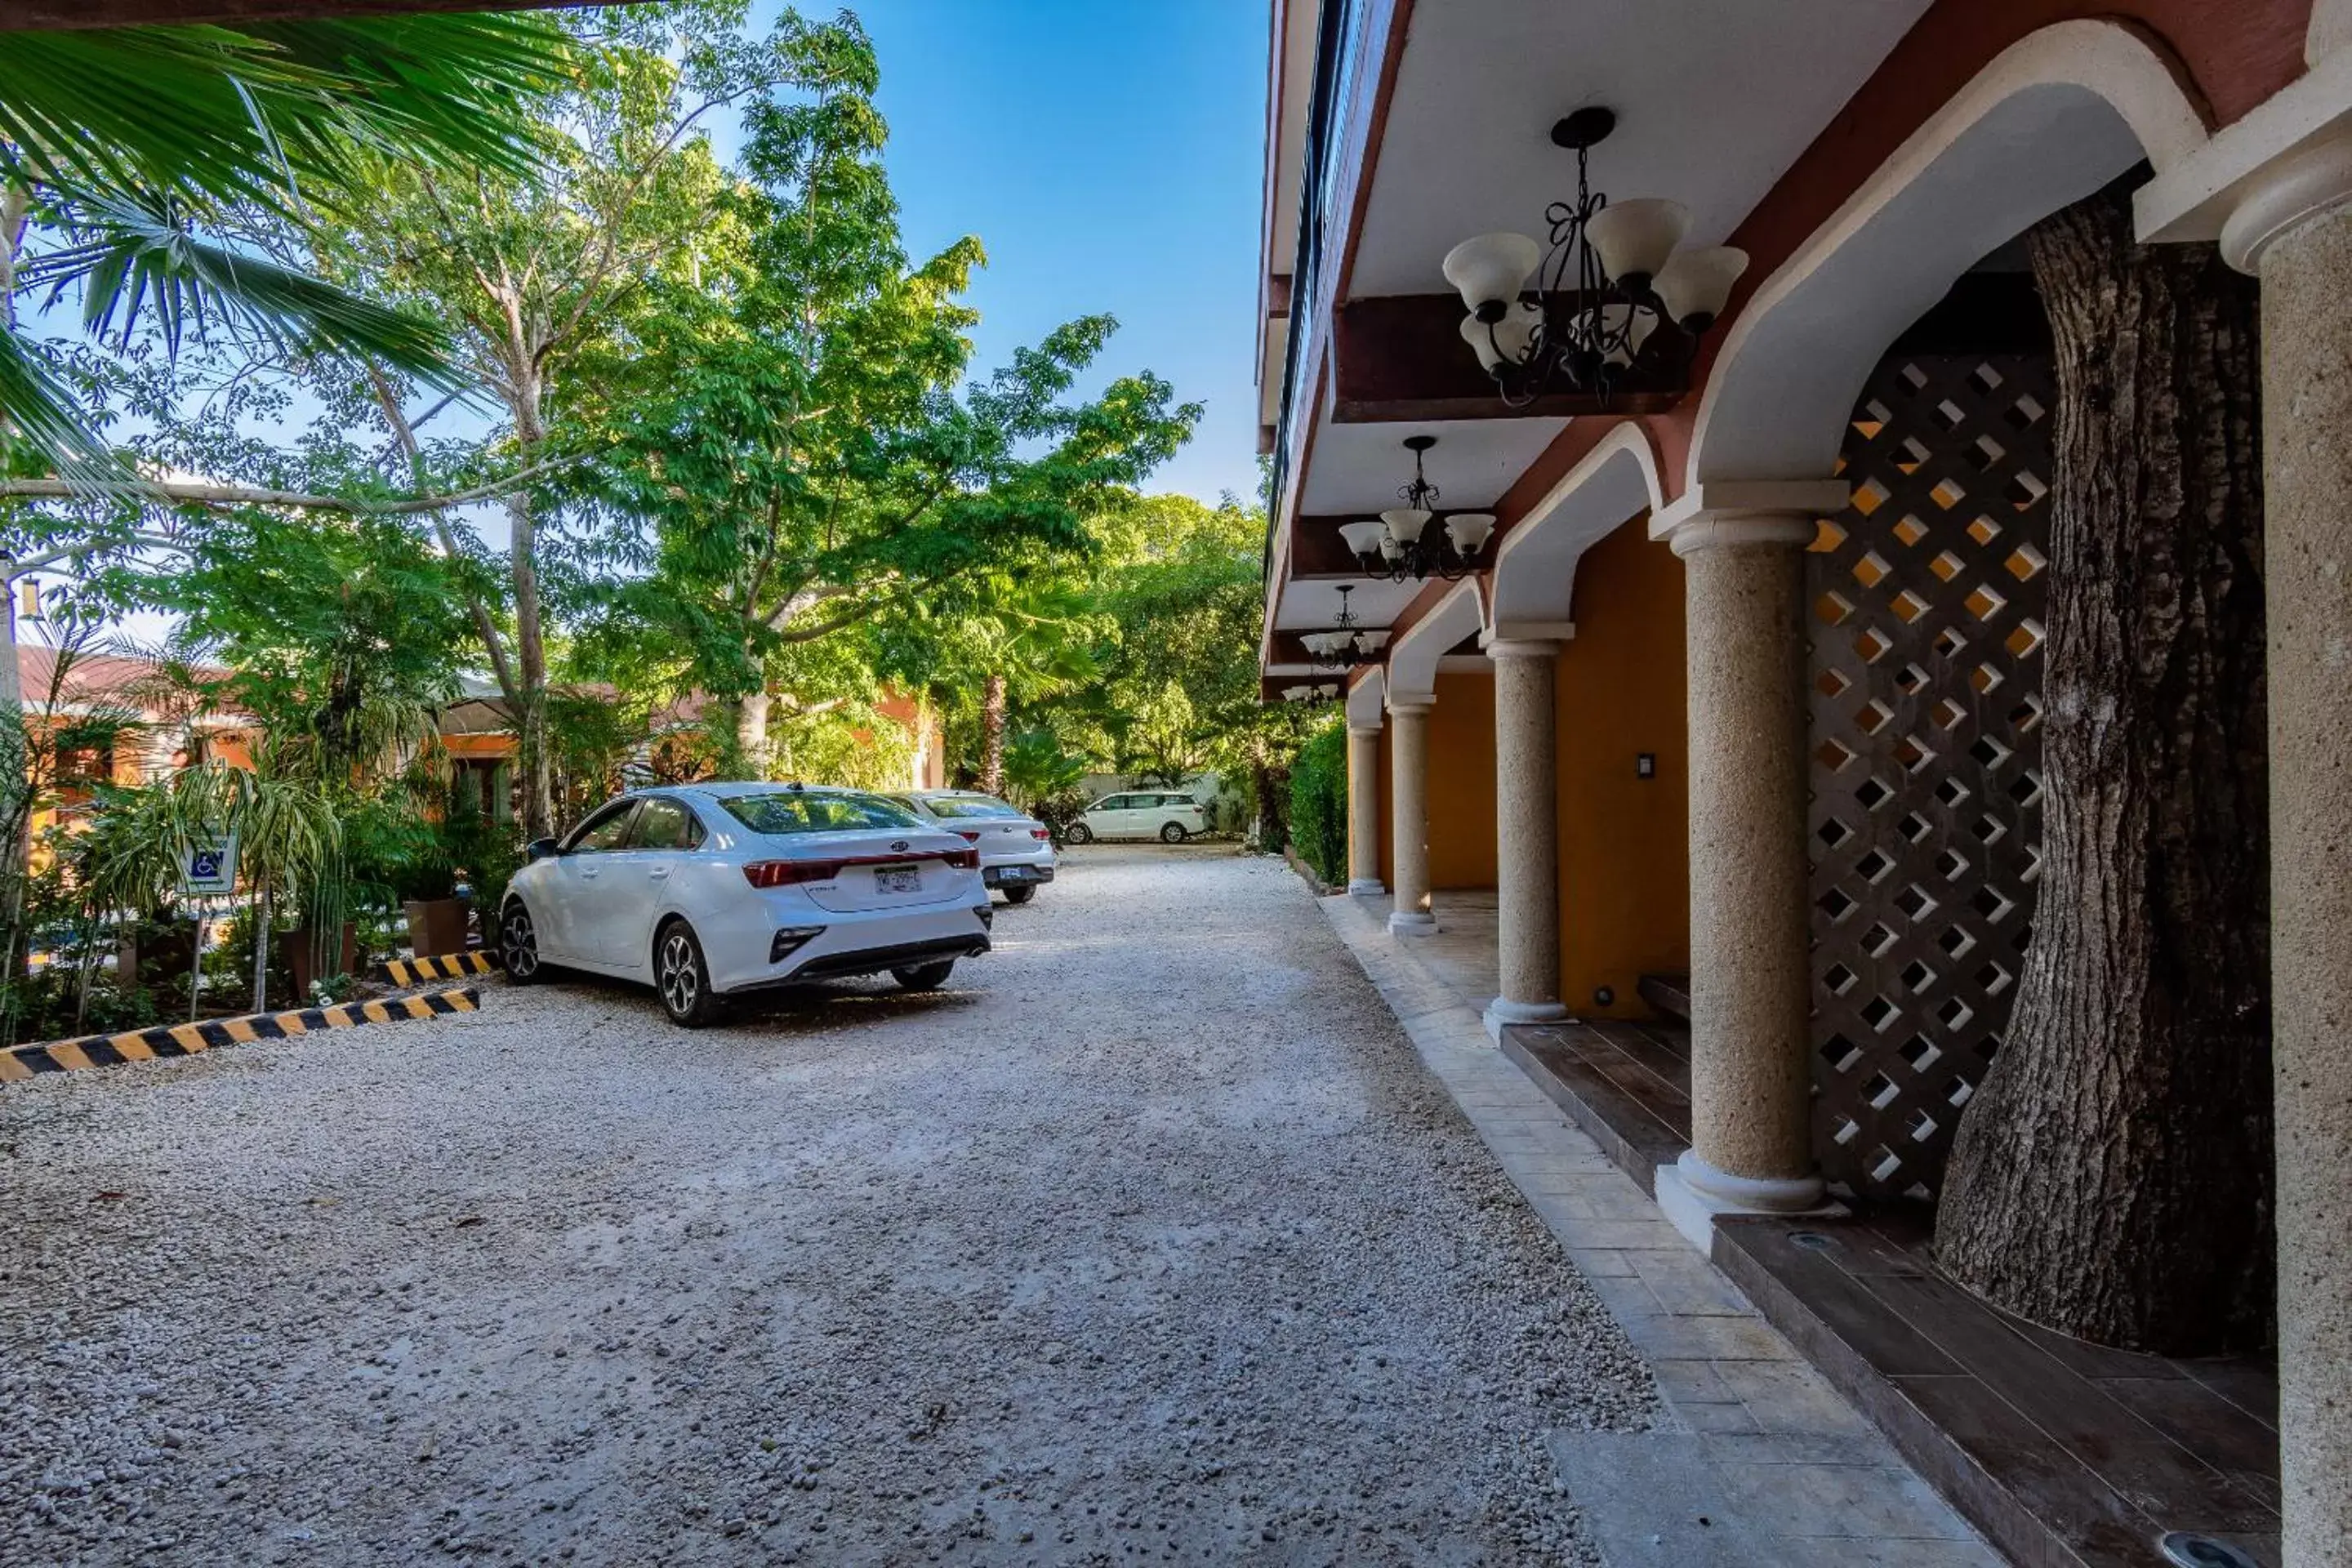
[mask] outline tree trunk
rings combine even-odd
[[[745,769],[752,778],[767,778],[772,761],[769,734],[769,727],[772,700],[771,694],[761,691],[747,694],[739,700],[736,714],[736,742]]]
[[[2081,1338],[2139,1350],[2189,1355],[2258,1344],[2269,1334],[2272,1245],[2264,651],[2255,283],[2223,266],[2213,246],[2135,246],[2127,198],[2113,189],[2049,218],[2027,237],[2053,333],[2057,387],[2045,673],[2045,834],[2038,910],[2006,1040],[1958,1128],[1937,1220],[1937,1256],[1954,1279],[2005,1310]]]
[[[516,652],[521,710],[516,715],[527,841],[552,835],[554,817],[551,757],[547,727],[547,697],[544,637],[535,565],[535,527],[528,499],[519,494],[508,500],[511,527],[510,553],[516,616]]]
[[[267,987],[271,912],[270,890],[266,878],[259,887],[255,909],[256,927],[253,1012],[258,1014],[268,1011]]]
[[[1007,717],[1007,694],[1005,679],[1000,675],[989,675],[984,681],[982,716],[982,760],[979,789],[991,795],[1003,794]]]

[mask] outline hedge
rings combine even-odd
[[[1308,740],[1302,747],[1291,769],[1291,809],[1289,829],[1293,847],[1327,884],[1340,885],[1347,881],[1347,734],[1344,725],[1333,724]]]

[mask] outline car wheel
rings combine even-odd
[[[711,989],[707,965],[695,933],[684,921],[674,921],[660,931],[656,940],[656,985],[665,1010],[674,1024],[697,1029],[717,1020],[721,1004]]]
[[[1028,903],[1034,896],[1036,889],[1034,885],[1025,884],[1005,887],[1001,889],[1009,904],[1021,905]]]
[[[1093,841],[1094,835],[1089,826],[1082,821],[1074,821],[1068,825],[1065,831],[1066,842],[1082,845]]]
[[[1187,831],[1180,823],[1169,822],[1160,828],[1159,836],[1162,842],[1170,844],[1181,844],[1188,838]]]
[[[535,928],[527,907],[520,898],[509,898],[501,913],[499,932],[499,955],[510,984],[530,986],[545,979],[545,966],[537,949]]]
[[[903,989],[911,992],[927,992],[938,990],[950,977],[956,962],[953,958],[919,965],[892,969],[893,980]]]

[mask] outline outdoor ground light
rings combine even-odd
[[[1360,628],[1349,607],[1349,596],[1354,590],[1354,584],[1343,584],[1337,587],[1342,601],[1333,629],[1300,634],[1300,640],[1319,667],[1344,668],[1376,661],[1390,637],[1389,631]]]
[[[1450,582],[1478,569],[1478,559],[1496,525],[1492,513],[1463,512],[1439,519],[1436,509],[1440,491],[1426,479],[1423,456],[1436,444],[1436,437],[1417,434],[1402,444],[1414,455],[1415,477],[1397,492],[1406,505],[1381,512],[1379,520],[1341,524],[1341,536],[1363,573],[1396,581],[1423,580],[1433,575]],[[1441,523],[1433,535],[1429,525]]]
[[[1699,338],[1717,321],[1749,258],[1732,246],[1680,249],[1690,215],[1678,202],[1643,198],[1612,203],[1589,186],[1588,154],[1615,126],[1614,111],[1596,106],[1578,110],[1552,127],[1552,141],[1578,155],[1576,199],[1549,205],[1550,249],[1516,232],[1489,234],[1465,240],[1445,257],[1442,269],[1470,310],[1460,331],[1510,405],[1523,407],[1552,389],[1597,394],[1605,404],[1621,377],[1640,363],[1660,322],[1673,322],[1667,352],[1686,369]]]

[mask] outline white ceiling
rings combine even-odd
[[[1562,418],[1508,418],[1426,423],[1333,423],[1325,415],[1318,430],[1298,510],[1305,515],[1342,514],[1370,516],[1402,504],[1396,491],[1413,477],[1412,455],[1401,445],[1409,435],[1437,436],[1439,444],[1425,455],[1426,476],[1442,491],[1442,510],[1489,509],[1567,424]]]
[[[1928,0],[1416,0],[1351,279],[1350,297],[1448,291],[1439,268],[1444,253],[1460,239],[1497,229],[1527,233],[1542,243],[1545,205],[1573,195],[1575,158],[1549,141],[1553,121],[1583,104],[1605,104],[1619,114],[1615,132],[1591,154],[1593,184],[1614,197],[1668,196],[1693,209],[1692,243],[1720,243],[1775,183],[1928,5]]]
[[[1285,585],[1274,625],[1279,630],[1313,630],[1332,627],[1342,601],[1336,580],[1291,581]],[[1354,590],[1348,601],[1356,624],[1370,627],[1389,626],[1424,585],[1419,582],[1358,578],[1348,583]]]

